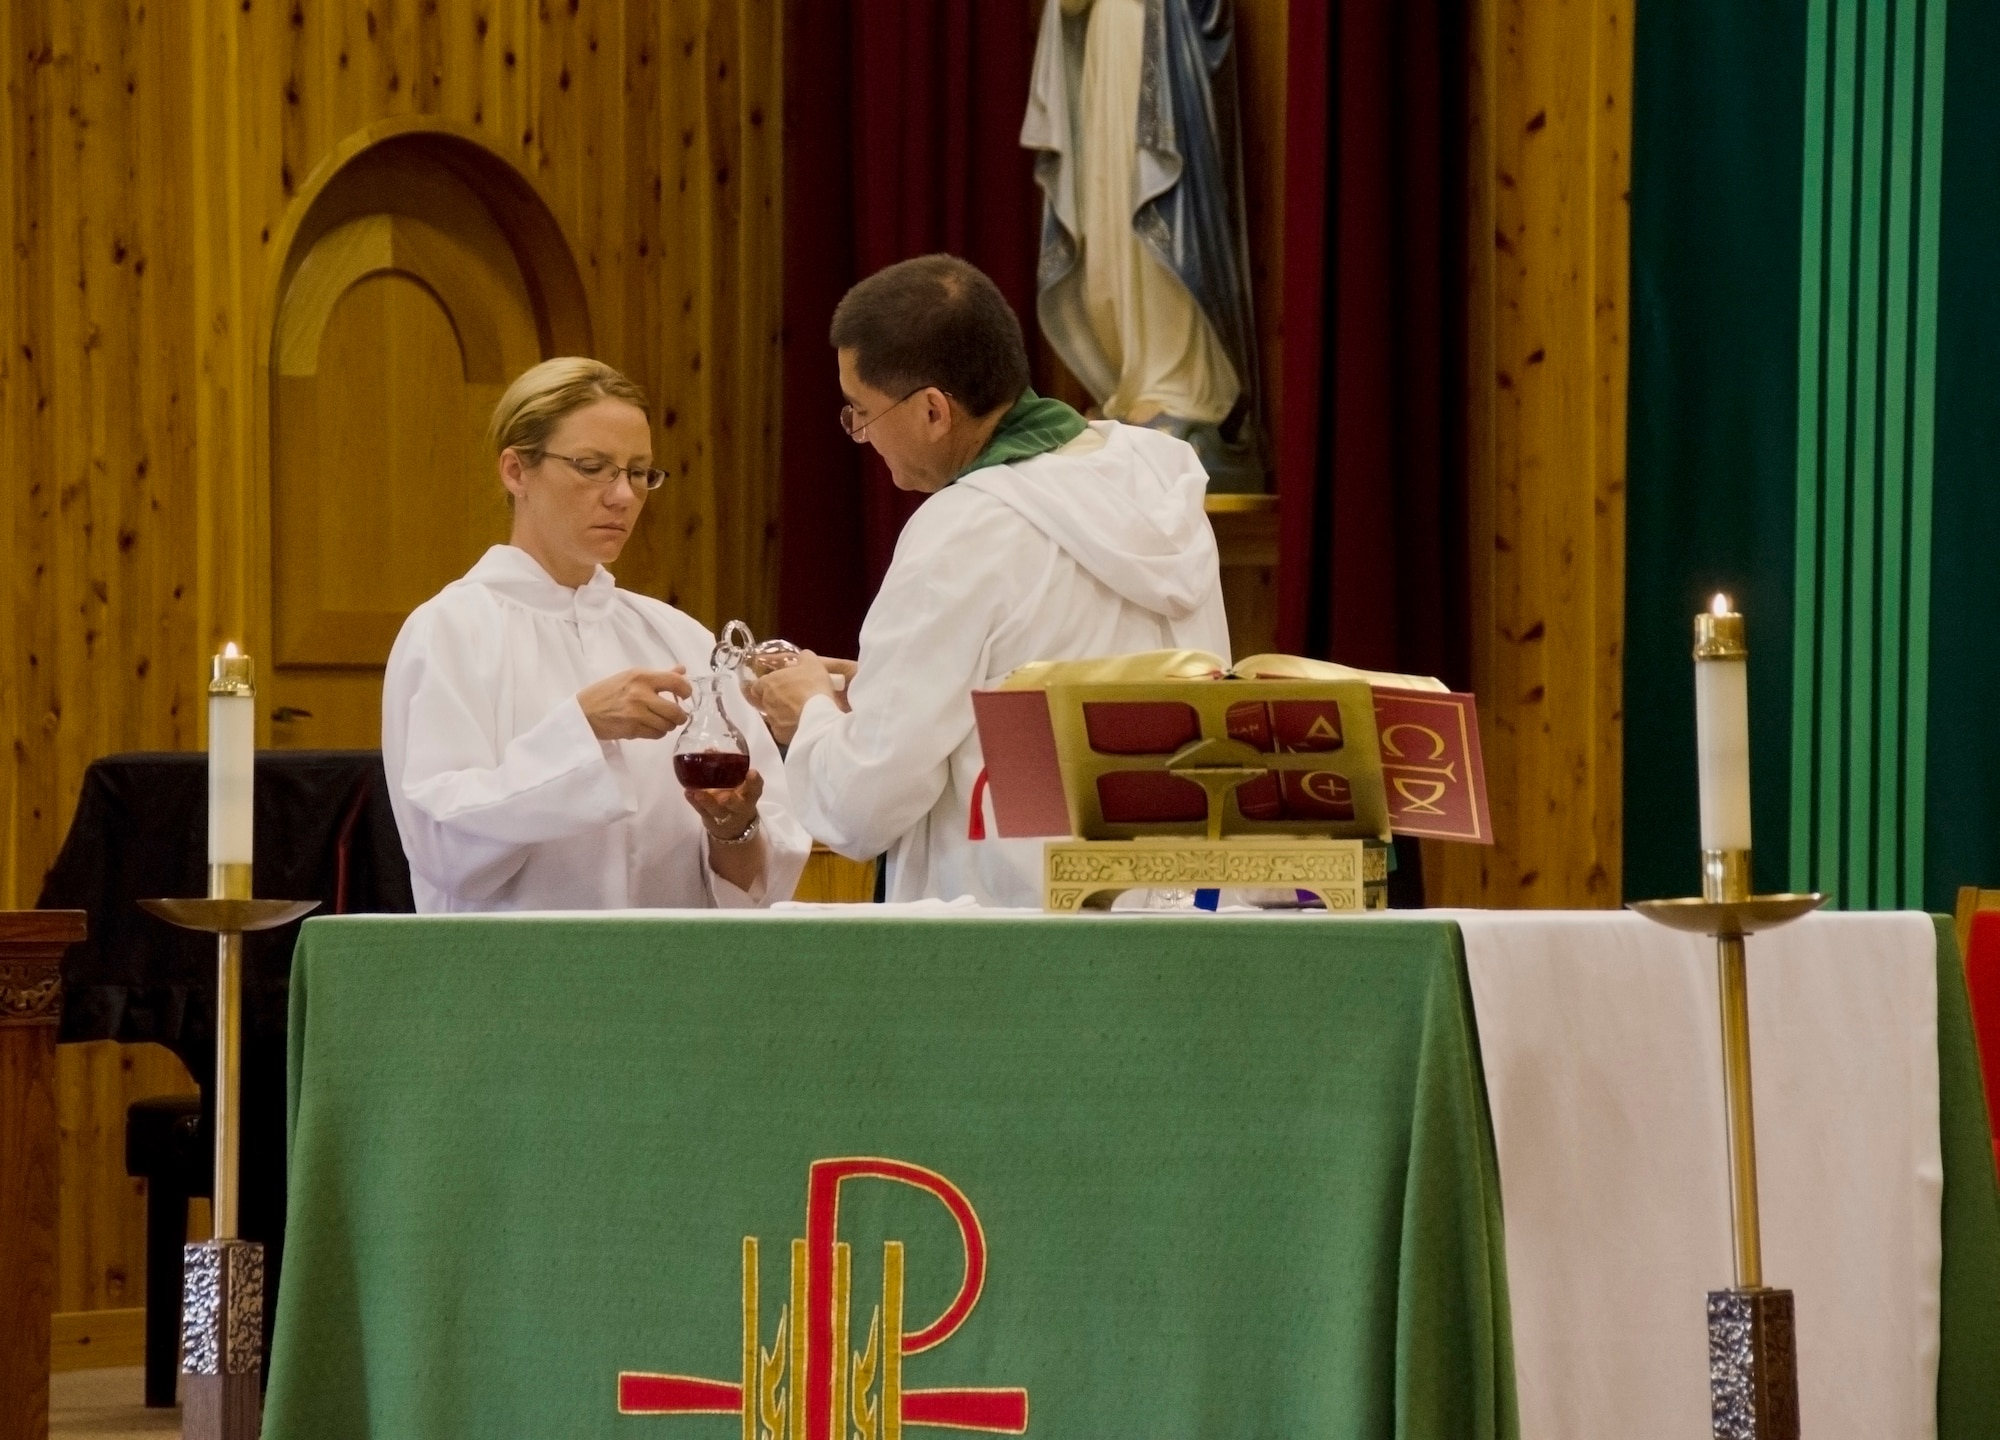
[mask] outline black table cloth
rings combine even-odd
[[[89,766],[65,844],[44,882],[38,906],[88,911],[89,939],[71,948],[63,964],[62,1041],[158,1042],[178,1054],[203,1090],[204,1128],[212,1125],[216,944],[210,936],[177,929],[139,909],[139,899],[207,894],[207,770],[201,752],[159,752],[107,756]],[[320,900],[320,913],[413,912],[411,882],[391,810],[379,751],[264,751],[256,756],[254,887],[258,897]],[[243,1113],[240,1224],[243,1236],[265,1243],[272,1299],[275,1295],[284,1217],[287,1001],[296,924],[246,937],[244,966]]]

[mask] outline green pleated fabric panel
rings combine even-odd
[[[1935,461],[1939,230],[1948,11],[1946,0],[1810,0],[1805,30],[1800,223],[1794,633],[1788,882],[1795,889],[1823,888],[1853,908],[1923,904]]]
[[[1715,589],[1733,594],[1748,617],[1752,649],[1753,804],[1760,888],[1823,889],[1848,908],[1947,907],[1956,885],[2000,881],[2000,755],[1985,718],[2000,699],[2000,564],[2000,287],[1991,280],[2000,239],[2000,92],[1986,72],[2000,48],[2000,5],[1969,0],[1799,0],[1767,6],[1691,0],[1639,9],[1636,62],[1627,661],[1627,894],[1686,894],[1697,883],[1689,618]]]

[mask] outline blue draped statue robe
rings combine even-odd
[[[1263,490],[1266,477],[1256,413],[1260,402],[1244,227],[1231,0],[1048,0],[1021,142],[1036,152],[1036,174],[1045,196],[1038,302],[1039,320],[1052,345],[1110,416],[1162,427],[1188,438],[1200,453],[1215,490]]]

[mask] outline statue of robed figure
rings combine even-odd
[[[1053,347],[1110,418],[1164,429],[1193,443],[1208,473],[1212,492],[1258,492],[1267,486],[1257,415],[1258,384],[1242,187],[1232,0],[1046,0],[1022,135],[1045,198],[1038,282],[1038,320]]]

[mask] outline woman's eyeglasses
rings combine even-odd
[[[654,491],[661,487],[667,477],[667,471],[657,468],[620,467],[605,459],[592,456],[574,457],[542,452],[542,458],[561,460],[587,481],[607,486],[615,482],[620,475],[628,476],[634,490]]]

